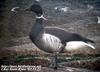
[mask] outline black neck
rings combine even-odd
[[[37,18],[35,23],[33,27],[32,28],[30,35],[33,37],[31,38],[37,39],[35,38],[39,36],[37,35],[41,35],[44,31],[43,23],[43,19],[41,18],[37,19],[39,18]]]

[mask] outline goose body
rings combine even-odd
[[[39,17],[36,17],[36,21],[33,27],[32,28],[31,32],[30,32],[30,38],[35,45],[42,50],[50,53],[54,53],[54,52],[66,52],[66,51],[63,51],[63,50],[68,50],[68,49],[64,49],[62,50],[62,48],[70,48],[67,46],[67,43],[69,43],[70,42],[71,45],[72,41],[74,41],[74,44],[75,44],[75,41],[78,41],[76,42],[77,45],[81,44],[82,43],[83,44],[82,42],[88,43],[87,42],[92,42],[93,43],[93,41],[84,37],[80,36],[79,34],[76,34],[76,33],[71,33],[64,30],[60,28],[57,28],[57,27],[45,27],[43,26],[43,18],[41,18],[42,16]],[[74,48],[74,45],[72,44],[73,45],[73,48],[72,47],[70,51],[76,50],[75,49],[78,49],[81,48],[81,47]],[[88,47],[91,48],[91,47],[87,46]],[[84,47],[83,45],[82,47]],[[62,51],[60,51],[61,49]],[[89,45],[87,44],[87,45]],[[81,46],[81,45],[80,45]],[[86,45],[85,45],[86,46]]]

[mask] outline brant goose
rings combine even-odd
[[[43,12],[41,6],[37,4],[35,4],[33,5],[29,8],[25,10],[27,11],[31,11],[35,13],[36,13],[36,21],[33,27],[32,28],[31,32],[30,33],[30,38],[35,45],[42,50],[47,52],[49,53],[53,53],[54,57],[53,59],[52,66],[54,69],[57,69],[58,66],[57,61],[57,56],[60,52],[61,53],[69,51],[77,50],[79,48],[86,48],[84,47],[95,49],[95,47],[90,44],[87,43],[89,42],[93,43],[95,42],[91,40],[80,35],[75,33],[71,33],[64,30],[60,28],[52,27],[44,27],[43,22],[43,21],[47,19],[43,16]]]

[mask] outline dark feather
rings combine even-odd
[[[45,28],[45,32],[56,36],[60,38],[63,44],[64,43],[71,41],[81,41],[94,43],[95,42],[91,40],[80,35],[75,33],[71,33],[59,28],[51,27],[47,27],[49,28]]]

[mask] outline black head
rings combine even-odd
[[[35,13],[39,16],[43,14],[42,7],[40,5],[36,4],[33,5],[29,8],[25,10],[30,11],[31,11]]]

